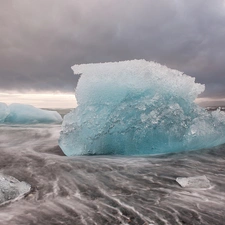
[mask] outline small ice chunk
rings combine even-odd
[[[180,186],[186,188],[184,187],[191,188],[209,188],[211,186],[210,183],[210,182],[204,174],[203,176],[187,177],[180,177],[176,178],[176,181]]]
[[[0,205],[22,197],[26,194],[30,192],[31,188],[31,186],[27,183],[22,181],[22,182],[13,177],[1,174],[0,175]]]

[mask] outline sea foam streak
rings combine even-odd
[[[194,78],[156,63],[143,60],[134,60],[121,62],[77,65],[72,67],[75,74],[82,74],[76,89],[76,95],[78,107],[64,117],[63,128],[59,141],[60,146],[66,155],[107,154],[139,155],[142,154],[156,154],[186,150],[191,150],[205,148],[215,146],[225,142],[225,116],[223,112],[218,111],[210,113],[196,105],[194,101],[199,94],[204,91],[204,85],[196,83]]]

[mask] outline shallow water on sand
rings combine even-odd
[[[212,149],[159,156],[135,157],[101,156],[65,157],[57,143],[60,129],[60,125],[37,125],[33,126],[0,126],[0,173],[12,176],[19,180],[31,184],[32,188],[31,193],[22,199],[0,207],[0,224],[20,225],[41,224],[66,224],[70,225],[89,224],[108,224],[112,225],[121,224],[163,224],[167,225],[184,224],[190,225],[201,224],[220,225],[225,223],[225,145]],[[178,177],[195,176],[206,175],[212,185],[209,189],[203,189],[183,188],[174,180]]]

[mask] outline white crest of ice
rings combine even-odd
[[[58,112],[54,111],[50,111],[37,108],[34,107],[34,106],[22,104],[14,103],[8,106],[4,103],[0,103],[0,124],[5,124],[3,123],[12,124],[25,124],[46,123],[58,123],[62,122],[62,118],[61,116]]]
[[[188,76],[177,70],[174,70],[154,62],[149,62],[145,60],[130,60],[132,61],[127,61],[107,63],[88,64],[74,65],[72,68],[75,74],[82,74],[79,84],[76,89],[76,98],[78,102],[78,105],[88,103],[94,104],[94,102],[106,104],[107,103],[112,103],[117,104],[117,102],[123,99],[128,94],[132,92],[137,94],[150,89],[152,93],[173,94],[193,102],[197,96],[205,90],[205,86],[201,84],[195,83],[195,78]]]
[[[210,113],[196,105],[194,101],[199,94],[204,91],[204,85],[195,83],[195,78],[186,75],[179,71],[171,69],[154,62],[150,62],[143,60],[133,60],[120,62],[76,65],[72,67],[75,74],[82,74],[77,86],[75,94],[78,102],[78,107],[64,117],[63,125],[59,143],[62,149],[66,155],[104,154],[123,154],[128,155],[151,154],[156,154],[186,150],[192,150],[216,146],[225,142],[225,116],[223,112],[216,112]]]

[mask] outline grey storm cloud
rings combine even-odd
[[[77,77],[73,75],[70,67],[75,64],[83,63],[117,61],[121,60],[140,59],[152,60],[184,72],[189,75],[196,77],[197,82],[205,83],[207,89],[203,96],[216,98],[225,96],[225,0],[219,0],[121,0],[42,0],[9,0],[0,2],[0,90],[13,90],[24,91],[28,90],[43,91],[49,90],[53,91],[72,92],[77,82]]]

